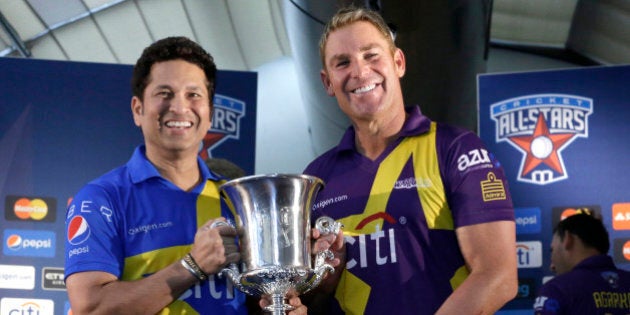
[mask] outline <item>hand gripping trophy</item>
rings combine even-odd
[[[237,229],[244,231],[239,241],[242,260],[241,270],[234,264],[222,270],[238,289],[249,295],[257,296],[270,295],[273,303],[264,309],[276,315],[284,314],[294,308],[284,301],[287,294],[293,292],[299,295],[317,287],[327,272],[334,272],[334,268],[324,261],[332,258],[332,253],[328,250],[316,253],[313,266],[311,262],[311,236],[310,211],[316,195],[323,186],[323,181],[316,177],[305,175],[281,174],[249,176],[235,179],[224,184],[220,187],[227,203],[235,210]],[[317,220],[315,226],[323,234],[338,233],[342,225],[328,217],[322,217]]]

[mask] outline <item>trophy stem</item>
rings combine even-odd
[[[274,293],[270,295],[272,299],[272,304],[265,307],[264,310],[269,313],[275,315],[283,315],[288,311],[295,309],[294,307],[288,304],[285,304],[285,294],[281,293]]]

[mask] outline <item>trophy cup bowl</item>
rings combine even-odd
[[[234,264],[222,270],[221,274],[226,275],[238,289],[249,295],[256,296],[270,295],[272,303],[263,310],[279,315],[294,308],[284,301],[289,292],[299,295],[317,287],[327,271],[333,272],[334,268],[325,262],[325,258],[333,258],[330,251],[317,252],[313,266],[311,254],[311,234],[310,211],[315,197],[324,184],[322,180],[314,176],[287,174],[269,174],[243,177],[229,181],[220,187],[226,201],[236,214],[236,227],[244,233],[239,238],[241,257],[241,270]],[[335,226],[335,222],[328,218],[331,222],[325,222],[324,226]],[[318,226],[322,225],[318,219]]]

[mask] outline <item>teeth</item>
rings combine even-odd
[[[354,90],[353,93],[358,93],[356,94],[363,93],[370,91],[374,89],[376,85],[374,84],[370,84],[372,85],[365,86]]]
[[[181,128],[185,128],[193,126],[192,125],[192,123],[188,121],[168,121],[166,124],[167,127]]]

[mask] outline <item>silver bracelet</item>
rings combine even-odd
[[[205,281],[208,277],[195,262],[190,253],[189,253],[183,258],[182,258],[180,262],[185,269],[186,269],[192,274],[200,281]]]

